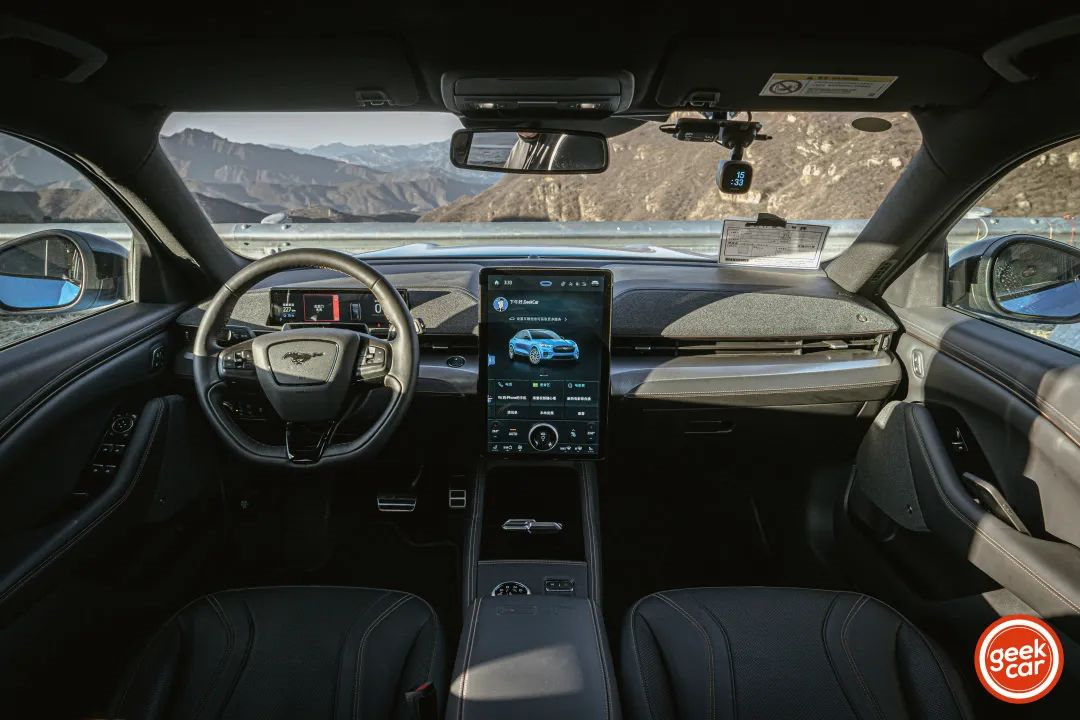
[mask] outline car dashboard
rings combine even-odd
[[[486,375],[491,353],[482,346],[482,277],[496,269],[510,267],[539,273],[602,273],[610,278],[610,337],[604,351],[604,409],[610,413],[611,446],[650,447],[656,452],[682,452],[704,440],[729,441],[746,432],[777,433],[809,413],[824,421],[871,417],[901,382],[900,365],[889,349],[897,324],[871,303],[840,288],[821,271],[747,269],[683,262],[609,262],[539,258],[371,262],[406,298],[420,332],[421,358],[416,400],[420,408],[434,404],[440,417],[455,413],[478,421],[438,425],[417,416],[413,432],[459,437],[447,444],[490,454],[512,454],[518,444],[529,454],[527,442],[506,442],[506,422],[493,424]],[[390,332],[369,294],[354,281],[330,271],[311,269],[279,273],[249,290],[238,300],[222,343],[292,326],[311,318],[318,322],[361,325],[375,335]],[[186,351],[179,356],[176,373],[191,376],[190,345],[203,311],[198,305],[177,320]],[[272,420],[254,398],[235,398],[229,412],[258,436],[260,422]],[[520,355],[515,366],[529,367],[529,343],[547,355],[556,347],[536,340],[511,340],[501,352]],[[557,452],[591,457],[603,454],[598,444],[581,441]],[[576,349],[563,342],[559,351],[572,356]],[[539,367],[555,365],[554,358],[540,357]]]

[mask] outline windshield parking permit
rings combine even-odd
[[[773,97],[818,97],[874,99],[879,97],[897,80],[897,76],[808,74],[792,73],[773,73],[758,95]]]
[[[724,219],[718,260],[721,264],[728,265],[806,269],[817,269],[820,265],[820,258],[828,231],[828,226],[791,223],[767,223],[746,219]]]

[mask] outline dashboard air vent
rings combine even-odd
[[[421,352],[434,352],[464,355],[478,355],[478,338],[474,336],[433,334],[424,333],[419,336]]]
[[[730,340],[732,339],[679,339],[644,336],[617,336],[613,338],[612,351],[615,356],[665,356],[669,357],[715,355],[729,356],[744,355],[802,355],[814,352],[844,349],[880,350],[887,348],[885,335],[827,338]]]

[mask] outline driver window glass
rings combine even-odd
[[[46,150],[16,137],[0,133],[0,350],[130,299],[128,257],[134,241],[134,232],[103,194],[73,166]],[[66,237],[46,233],[51,230],[75,230],[104,239],[98,248],[107,250],[91,266],[94,277],[86,277],[86,267],[77,245]],[[19,240],[40,232],[42,237]],[[92,297],[83,290],[90,288]]]
[[[1025,162],[996,183],[951,231],[947,239],[951,274],[946,303],[951,307],[993,318],[995,322],[1080,354],[1080,261],[1075,254],[1080,248],[1080,139],[1062,144]],[[971,284],[979,279],[965,276],[962,283],[955,280],[959,276],[976,274],[977,263],[971,259],[999,238],[1018,234],[1031,235],[1051,241],[1047,243],[1017,243],[1002,249],[986,267],[986,285],[992,289],[993,301],[984,304],[972,297]]]

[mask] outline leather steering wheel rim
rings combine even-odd
[[[411,403],[419,375],[419,340],[410,310],[400,294],[382,274],[363,261],[339,251],[324,249],[293,249],[253,261],[224,283],[205,310],[194,340],[193,361],[195,387],[199,402],[211,425],[224,443],[245,459],[262,465],[295,468],[324,468],[330,465],[370,458],[378,452],[401,423]],[[389,400],[377,419],[361,436],[349,442],[329,444],[317,460],[301,464],[290,461],[286,447],[262,443],[248,436],[220,406],[227,384],[219,371],[218,356],[223,349],[215,338],[226,325],[240,297],[260,281],[280,272],[311,267],[333,270],[353,278],[370,290],[382,307],[386,317],[396,330],[396,335],[390,340],[391,358],[382,386],[389,390]]]

